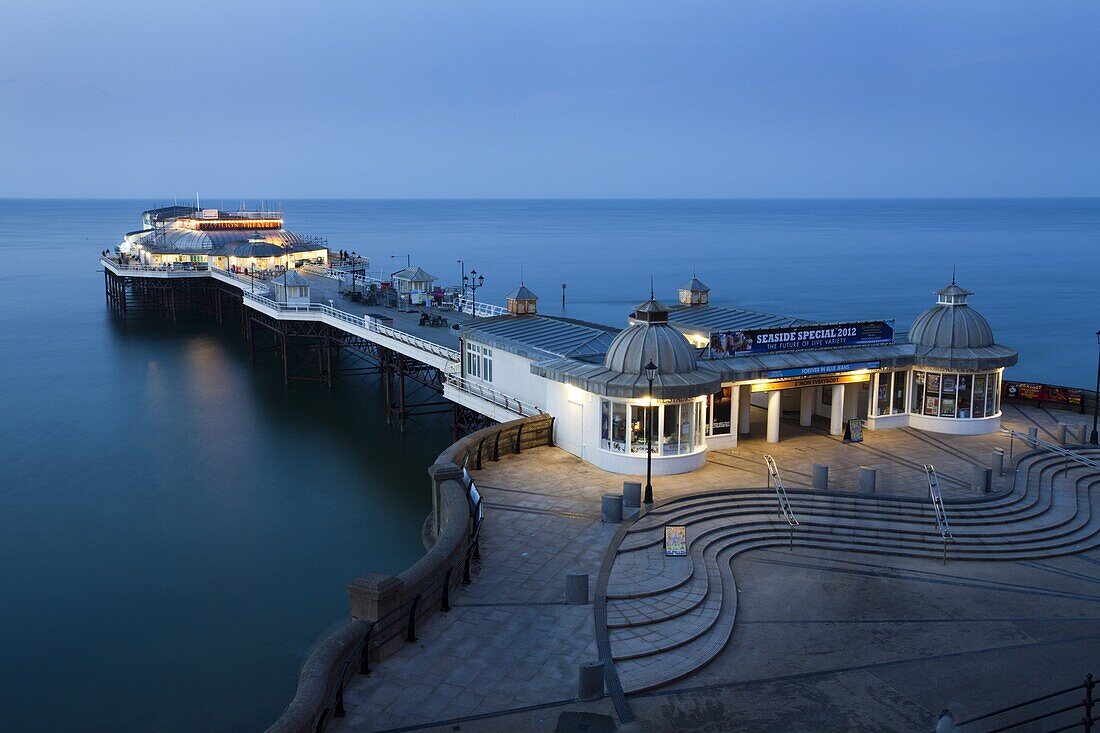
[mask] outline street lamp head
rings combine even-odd
[[[658,367],[650,360],[644,368],[645,373],[646,377],[649,382],[653,382],[656,377],[658,371]]]
[[[468,283],[469,279],[469,276],[464,274],[462,277],[462,280],[464,284]]]
[[[483,285],[485,279],[483,275],[479,275],[478,278],[478,282],[479,286]]]

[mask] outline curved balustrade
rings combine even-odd
[[[205,273],[208,268],[207,263],[181,263],[173,265],[148,265],[137,263],[120,263],[117,259],[101,255],[100,259],[102,264],[117,272],[130,272],[153,273],[163,276],[194,276],[198,273]]]

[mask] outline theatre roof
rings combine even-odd
[[[278,247],[281,255],[287,251],[293,252],[312,251],[324,249],[325,245],[284,229],[266,229],[254,232],[246,230],[219,230],[205,231],[173,227],[148,233],[141,241],[142,246],[148,251],[156,253],[175,253],[216,254],[229,253],[239,245],[251,242],[255,244],[262,242]]]

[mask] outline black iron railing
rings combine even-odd
[[[1093,715],[1095,682],[1090,672],[1081,684],[1053,692],[981,715],[955,722],[954,726],[969,733],[1006,733],[1010,731],[1042,730],[1046,733],[1060,733],[1079,730],[1090,733],[1094,730],[1095,722]],[[1057,726],[1049,729],[1032,726],[1043,722]]]

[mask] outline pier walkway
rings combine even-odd
[[[499,314],[500,307],[477,303],[477,314],[417,306],[401,309],[360,303],[342,295],[338,271],[314,267],[302,268],[297,272],[310,283],[310,304],[279,303],[270,296],[279,277],[255,278],[207,266],[153,267],[121,263],[109,257],[101,257],[101,265],[117,278],[135,278],[159,281],[174,280],[215,280],[239,292],[244,306],[278,321],[319,322],[438,370],[443,389],[443,397],[496,421],[503,422],[540,413],[542,409],[479,383],[473,383],[461,377],[458,327],[477,318]],[[421,325],[421,313],[442,317],[447,323],[439,326]],[[357,276],[358,286],[363,287],[369,278]],[[112,297],[112,281],[108,280],[108,298]]]
[[[1074,548],[1072,533],[1100,525],[1060,499],[1078,481],[1100,481],[1100,475],[1053,476],[1062,466],[1029,458],[1020,497],[1034,497],[1014,505],[1010,475],[995,480],[1003,512],[1014,512],[1031,546],[1049,545],[1066,532],[1070,546],[1038,557],[1006,556],[998,562],[897,556],[847,552],[840,536],[836,547],[762,547],[731,559],[736,584],[713,587],[719,609],[736,598],[736,620],[726,642],[692,645],[691,630],[705,612],[673,614],[638,638],[644,644],[671,643],[679,652],[660,660],[669,681],[628,697],[636,721],[620,730],[714,731],[715,720],[735,720],[748,731],[930,730],[943,707],[974,715],[1080,681],[1100,652],[1100,637],[1089,630],[1099,617],[1100,552],[1086,542]],[[641,547],[598,520],[600,495],[619,490],[625,477],[605,473],[556,448],[539,448],[489,464],[475,475],[486,505],[480,575],[454,599],[452,611],[432,620],[412,643],[346,690],[347,713],[335,730],[554,731],[563,713],[603,716],[573,719],[567,730],[610,730],[616,717],[612,698],[586,703],[576,701],[578,664],[599,658],[600,634],[607,634],[618,657],[631,632],[626,601],[607,600],[610,629],[594,624],[594,606],[564,605],[564,576],[568,569],[591,573],[594,601],[608,546]],[[975,465],[987,465],[992,448],[1009,448],[1005,435],[942,437],[906,430],[868,432],[864,444],[846,444],[817,430],[792,427],[793,436],[780,445],[766,443],[763,424],[734,450],[714,451],[702,471],[655,480],[656,499],[670,511],[699,502],[701,493],[742,489],[756,495],[766,482],[762,453],[772,453],[794,494],[811,486],[812,463],[829,464],[831,489],[854,492],[860,466],[877,467],[880,497],[927,497],[924,463],[936,464],[948,512],[956,512],[958,537],[977,531],[952,502],[978,497],[966,481]],[[1037,424],[1042,436],[1080,415],[1009,406],[1004,426],[1023,432]],[[806,526],[817,522],[804,505]],[[928,531],[936,532],[928,507]]]

